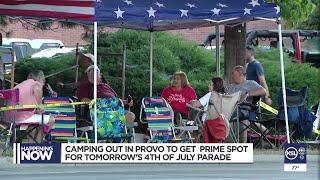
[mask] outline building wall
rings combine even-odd
[[[55,23],[49,30],[44,30],[34,29],[33,25],[28,25],[19,22],[15,23],[9,24],[7,26],[3,27],[0,26],[0,31],[5,32],[11,32],[10,35],[11,38],[16,38],[39,39],[56,39],[60,40],[67,46],[75,46],[77,42],[80,45],[84,45],[88,43],[82,38],[85,31],[84,27],[79,26],[72,28],[66,28],[60,27],[59,23]],[[215,31],[215,27],[205,27],[201,28],[188,29],[176,30],[167,31],[173,34],[182,36],[188,40],[193,41],[200,44],[204,42],[208,34]],[[247,31],[256,30],[262,30],[277,29],[276,23],[267,21],[255,21],[247,23]],[[108,31],[112,32],[117,31],[117,29],[111,28],[105,28],[104,31]],[[224,30],[224,26],[220,26],[220,31],[223,32]]]

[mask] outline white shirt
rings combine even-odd
[[[207,111],[208,109],[208,107],[210,99],[212,93],[210,92],[208,92],[208,93],[199,99],[200,103],[204,108],[204,111]],[[202,118],[203,123],[206,119],[206,113],[204,113],[202,117]]]

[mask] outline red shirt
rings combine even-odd
[[[192,100],[197,99],[197,96],[194,89],[190,86],[185,86],[187,87],[180,89],[182,90],[174,90],[171,86],[167,86],[163,91],[161,96],[169,103],[175,112],[179,112],[183,114],[184,115],[188,116],[189,110],[187,106],[185,105],[188,103]]]
[[[87,81],[81,83],[77,92],[77,96],[80,100],[84,98],[93,99],[93,93],[94,89],[93,88],[93,84]],[[97,83],[97,98],[112,98],[117,97],[117,93],[107,84],[103,83],[99,83],[98,85]]]

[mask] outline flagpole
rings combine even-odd
[[[96,73],[98,68],[97,67],[97,23],[95,20],[94,25],[94,97],[93,95],[94,99],[94,127],[95,139],[95,143],[97,143],[97,109],[96,105],[97,93],[97,73]]]

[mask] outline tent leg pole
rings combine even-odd
[[[95,20],[94,25],[94,93],[93,98],[94,96],[94,102],[96,102],[97,96],[97,72],[96,74],[97,70],[97,52],[98,54],[97,49],[97,23]],[[94,126],[95,124],[94,128],[95,138],[95,143],[97,143],[97,114],[96,103],[94,103]]]
[[[150,35],[150,90],[149,94],[151,98],[152,97],[152,93],[153,77],[153,32],[151,32]]]
[[[287,106],[286,97],[286,92],[285,77],[284,66],[283,53],[282,36],[281,26],[280,17],[278,23],[279,42],[280,57],[281,71],[281,72],[282,90],[284,106],[285,120],[286,128],[287,142],[290,143],[289,123],[288,122]]]
[[[124,101],[125,97],[125,93],[126,77],[126,57],[127,59],[126,54],[126,46],[124,43],[123,48],[123,55],[122,70],[122,98]]]
[[[217,25],[215,26],[216,36],[216,76],[219,77],[220,77],[220,32],[219,25]]]

